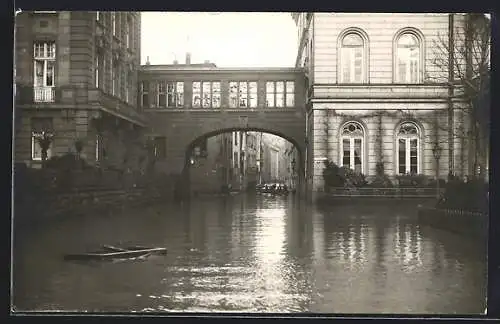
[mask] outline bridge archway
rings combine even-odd
[[[184,182],[188,187],[184,189],[186,190],[185,195],[192,194],[192,192],[189,187],[191,180],[192,160],[194,151],[197,145],[208,139],[222,134],[236,132],[252,132],[270,134],[277,136],[291,143],[297,152],[296,167],[295,172],[297,176],[295,184],[297,191],[299,194],[303,191],[305,163],[305,148],[304,141],[300,141],[296,138],[278,131],[259,127],[240,127],[232,126],[234,127],[223,128],[211,131],[194,137],[186,146],[184,154],[184,160],[182,173]]]

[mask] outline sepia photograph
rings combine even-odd
[[[255,12],[27,11],[18,8],[14,15],[11,258],[10,315],[59,313],[84,314],[352,314],[379,314],[481,316],[487,314],[490,153],[490,79],[491,15],[486,13]]]

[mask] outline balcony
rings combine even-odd
[[[53,87],[33,87],[33,101],[36,103],[51,103],[55,101],[55,88]]]

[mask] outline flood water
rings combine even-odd
[[[242,196],[209,198],[183,205],[160,205],[126,209],[109,213],[95,214],[48,222],[40,226],[15,232],[13,304],[17,311],[54,310],[100,312],[262,312],[285,313],[295,312],[344,313],[477,314],[484,312],[487,280],[485,249],[474,242],[449,232],[421,226],[416,221],[416,202],[383,204],[379,203],[351,203],[322,209],[288,198]],[[123,246],[134,244],[168,248],[168,255],[132,260],[77,262],[63,261],[63,255],[96,249],[104,244]]]

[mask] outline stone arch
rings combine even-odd
[[[303,172],[305,157],[305,140],[301,142],[301,141],[290,135],[276,130],[271,130],[266,128],[258,127],[235,127],[230,127],[217,129],[200,135],[195,135],[190,141],[186,147],[185,154],[185,167],[189,164],[190,153],[194,148],[197,142],[204,138],[209,138],[221,134],[229,132],[240,131],[255,132],[259,132],[271,134],[278,136],[292,143],[297,150],[299,157],[299,170]]]

